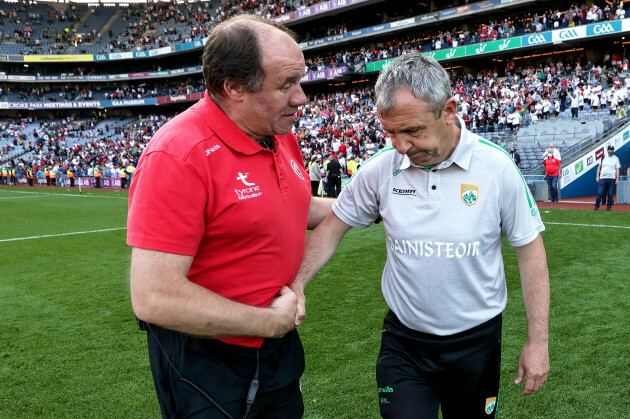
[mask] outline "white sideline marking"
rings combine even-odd
[[[15,199],[19,199],[34,198],[31,196],[15,196],[13,197],[0,197],[0,200]]]
[[[604,227],[613,228],[630,229],[630,226],[605,225],[585,224],[571,223],[547,222],[543,222],[544,224],[559,225],[577,226],[592,227]]]
[[[15,193],[23,194],[55,196],[74,197],[100,198],[109,199],[121,199],[128,200],[128,197],[101,196],[97,195],[91,195],[91,191],[85,194],[73,194],[57,193],[35,192],[22,191],[6,190],[0,190],[0,192]],[[12,197],[7,197],[5,198],[0,198],[1,199],[8,199]]]
[[[114,231],[121,230],[126,230],[126,226],[121,228],[116,228],[96,230],[76,232],[47,235],[36,236],[7,239],[1,239],[0,242],[7,242],[24,240],[44,238],[65,236],[72,235],[84,234],[102,232]]]

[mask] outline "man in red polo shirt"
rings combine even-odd
[[[558,183],[561,176],[561,161],[554,156],[553,148],[548,148],[546,153],[546,157],[543,163],[545,170],[549,193],[551,203],[558,203],[559,194],[558,191]]]
[[[218,25],[210,35],[203,56],[203,73],[208,89],[204,98],[158,130],[140,159],[130,191],[127,243],[133,247],[131,266],[131,296],[133,309],[148,337],[149,357],[157,394],[164,417],[267,417],[300,418],[304,412],[299,380],[304,368],[304,351],[295,327],[297,299],[290,287],[303,257],[305,230],[314,228],[330,211],[332,200],[311,197],[309,177],[303,166],[296,138],[290,132],[298,108],[307,102],[299,82],[304,74],[304,58],[291,31],[273,22],[244,14]],[[166,177],[162,173],[178,173]]]

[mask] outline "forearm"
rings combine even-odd
[[[343,237],[351,227],[342,221],[332,212],[331,212],[311,234],[307,237],[304,257],[296,278],[294,282],[300,282],[304,287],[328,261],[334,254],[340,242]]]
[[[291,316],[285,313],[282,308],[256,307],[232,301],[189,281],[186,276],[187,270],[169,263],[169,259],[157,259],[153,257],[156,252],[134,248],[132,259],[130,281],[132,305],[135,313],[142,320],[184,333],[199,336],[248,336],[273,337],[285,334],[287,325],[283,326]]]
[[[528,343],[547,345],[549,337],[549,327],[548,329],[550,296],[549,276],[544,245],[540,234],[533,242],[525,246],[515,249],[517,256],[520,272],[523,296],[527,319],[528,335]]]
[[[312,230],[316,228],[332,211],[332,206],[335,201],[333,198],[329,198],[311,197],[311,203],[310,203],[308,219],[307,224],[307,229]]]

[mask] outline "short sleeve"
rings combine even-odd
[[[163,152],[153,152],[145,156],[135,173],[130,192],[128,219],[127,245],[136,247],[183,255],[194,256],[204,232],[206,215],[211,191],[208,186],[191,166],[180,158]]]
[[[366,228],[372,225],[379,215],[379,209],[380,199],[379,195],[380,175],[379,158],[376,157],[364,164],[345,186],[336,202],[333,205],[333,211],[343,222],[354,227]],[[380,160],[384,160],[381,156]]]
[[[544,224],[542,222],[538,208],[532,195],[519,170],[513,165],[506,165],[503,174],[501,182],[502,196],[500,200],[502,233],[513,247],[520,247],[530,243],[537,237],[539,233],[545,230]]]

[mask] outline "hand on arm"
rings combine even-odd
[[[520,272],[523,296],[527,318],[527,342],[521,354],[515,384],[519,384],[526,378],[525,388],[521,394],[528,395],[538,390],[547,379],[550,367],[548,348],[549,331],[548,327],[550,294],[549,277],[544,246],[541,235],[525,246],[515,248]]]
[[[344,235],[350,230],[351,226],[342,222],[332,211],[308,237],[306,241],[304,258],[297,275],[290,287],[297,297],[297,312],[295,318],[295,326],[300,325],[305,315],[305,302],[304,289],[306,285],[333,255]]]
[[[141,320],[184,333],[199,336],[238,336],[281,337],[294,328],[297,305],[296,295],[287,287],[283,287],[268,307],[263,308],[251,306],[232,301],[189,281],[187,277],[193,257],[137,248],[133,248],[132,253],[130,280],[131,296],[134,311]]]

